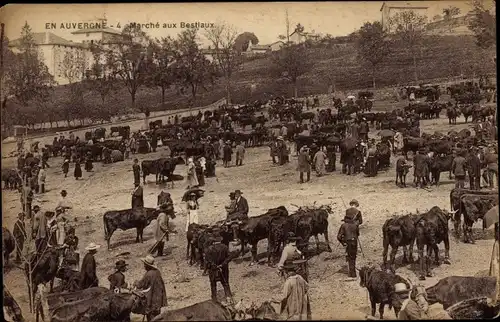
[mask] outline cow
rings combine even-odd
[[[196,256],[198,251],[198,246],[197,248],[199,238],[202,231],[208,228],[208,225],[199,225],[195,223],[191,223],[188,227],[188,231],[186,233],[187,242],[186,253],[186,259],[189,260],[189,266],[193,265],[197,260]],[[199,253],[198,258],[203,254]]]
[[[127,294],[123,288],[121,293],[108,292],[100,294],[99,296],[66,303],[54,308],[51,315],[51,321],[56,322],[66,322],[71,321],[75,322],[92,321],[109,321],[130,322],[130,312],[139,313],[143,313],[145,304],[145,295],[151,288],[141,291],[130,291]]]
[[[271,263],[271,257],[273,257],[274,264],[280,258],[281,254],[282,247],[284,247],[286,243],[288,233],[292,231],[292,223],[289,219],[289,217],[278,216],[271,219],[269,231],[268,242],[268,263]]]
[[[463,114],[463,115],[465,119],[465,123],[467,123],[469,117],[470,117],[473,115],[474,109],[472,105],[468,104],[467,105],[463,105],[460,109],[460,113]]]
[[[449,124],[456,124],[457,120],[458,115],[459,117],[460,112],[458,108],[454,106],[448,106],[447,109],[447,116],[449,120]]]
[[[59,269],[59,251],[55,248],[49,245],[42,253],[38,253],[25,262],[24,269],[27,278],[27,280],[30,276],[32,284],[31,285],[33,300],[38,289],[38,285],[43,284],[50,283],[50,292],[54,291],[53,290],[54,280],[56,276]]]
[[[111,292],[108,288],[102,287],[92,287],[87,289],[70,292],[66,292],[52,293],[47,294],[47,302],[50,312],[55,308],[68,302],[72,302],[91,298],[95,298],[104,293]]]
[[[158,217],[160,211],[154,208],[141,207],[129,209],[108,211],[104,213],[103,217],[104,229],[104,236],[107,243],[108,251],[110,248],[110,240],[115,230],[119,229],[124,230],[135,228],[137,232],[136,243],[143,242],[143,231],[150,223]],[[166,211],[168,216],[173,219],[175,216],[173,207],[170,203]]]
[[[460,199],[460,208],[464,218],[463,224],[462,228],[464,233],[464,243],[475,243],[475,241],[472,232],[472,227],[474,223],[479,219],[483,219],[486,212],[498,204],[498,195],[496,194],[485,195],[469,194],[463,194]],[[483,220],[483,229],[485,229],[484,224]]]
[[[3,264],[3,268],[7,267],[8,262],[10,254],[15,250],[15,240],[13,236],[10,231],[6,228],[2,226],[2,238]]]
[[[300,209],[295,213],[291,215],[289,219],[292,224],[292,228],[297,237],[298,237],[303,241],[303,245],[299,245],[303,250],[307,250],[310,237],[314,236],[315,237],[317,252],[320,252],[318,234],[323,234],[329,252],[332,252],[328,236],[328,215],[332,213],[332,210],[330,206],[322,206],[318,209],[304,210]]]
[[[425,142],[423,138],[417,137],[419,138],[413,137],[404,137],[403,139],[403,143],[402,154],[406,157],[404,158],[408,159],[408,151],[412,151],[414,155],[420,148],[424,147]]]
[[[404,255],[402,264],[413,263],[413,249],[416,233],[415,223],[417,219],[416,215],[409,214],[402,216],[397,216],[386,220],[382,228],[383,238],[383,264],[385,269],[387,269],[387,257],[389,245],[391,246],[390,261],[390,270],[395,273],[394,263],[398,248],[402,245]],[[407,248],[409,245],[409,255]]]
[[[439,280],[439,282],[432,286],[426,289],[428,305],[436,303],[442,304],[444,309],[446,309],[451,306],[464,300],[480,297],[494,298],[496,291],[496,278],[493,276],[480,277],[466,276],[450,276]]]
[[[164,182],[164,177],[167,177],[167,181],[172,178],[173,173],[175,170],[176,165],[185,163],[181,157],[177,157],[175,158],[161,158],[153,160],[145,160],[141,162],[141,167],[143,174],[143,184],[147,184],[145,180],[147,175],[154,174],[156,175],[155,181],[157,185],[161,182]]]
[[[182,308],[165,312],[155,317],[152,321],[200,321],[232,321],[235,315],[228,308],[217,302],[210,300],[198,303]]]
[[[235,239],[238,238],[241,240],[241,255],[245,255],[245,244],[251,245],[252,261],[251,265],[257,263],[257,245],[260,240],[268,238],[271,219],[275,217],[288,217],[288,210],[283,206],[278,206],[280,207],[270,209],[264,214],[258,216],[250,217],[241,224],[232,225]]]
[[[404,158],[399,158],[396,162],[396,187],[398,184],[398,178],[401,183],[402,187],[406,187],[406,177],[409,171],[409,168],[413,167],[412,166],[407,164]]]
[[[1,175],[1,179],[4,183],[4,188],[7,189],[15,190],[16,189],[22,185],[22,181],[21,178],[18,173],[15,169],[2,169]]]
[[[452,165],[454,156],[450,154],[439,154],[435,153],[431,160],[430,164],[431,182],[437,186],[439,185],[440,175],[441,172],[448,172],[449,174],[448,176],[450,180],[452,177]]]
[[[360,282],[360,286],[368,289],[371,306],[371,315],[375,317],[376,308],[376,304],[379,304],[379,311],[380,319],[383,319],[385,305],[388,305],[390,310],[394,307],[396,318],[401,310],[401,302],[395,291],[395,284],[400,283],[404,283],[409,290],[412,286],[407,280],[398,275],[379,270],[373,267],[364,266],[359,270]]]
[[[450,193],[450,208],[452,211],[456,211],[453,219],[454,223],[455,236],[460,239],[460,230],[461,216],[464,210],[462,208],[461,197],[466,194],[483,195],[488,195],[492,194],[494,195],[498,195],[498,191],[483,191],[473,190],[467,189],[453,188]]]
[[[439,266],[439,253],[438,244],[444,241],[445,249],[445,257],[444,262],[450,265],[448,223],[448,221],[453,213],[448,213],[442,210],[438,207],[434,206],[427,212],[419,216],[416,221],[416,242],[418,250],[420,265],[420,280],[425,280],[425,275],[432,278],[430,258],[434,250],[435,258],[434,264]],[[424,255],[424,247],[425,247],[427,251]]]

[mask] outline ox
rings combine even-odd
[[[404,255],[402,264],[413,263],[413,247],[416,235],[415,223],[418,217],[415,215],[408,214],[410,215],[399,216],[392,218],[386,220],[382,228],[383,236],[383,264],[385,269],[387,269],[387,257],[389,245],[391,246],[390,261],[390,268],[393,273],[395,272],[394,262],[397,251],[400,246],[402,246]],[[409,255],[407,248],[409,245]]]

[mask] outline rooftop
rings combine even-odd
[[[113,34],[117,35],[121,35],[121,32],[117,30],[110,28],[99,28],[95,29],[80,29],[76,31],[72,32],[72,34],[92,33],[100,33],[100,32]]]
[[[402,1],[390,1],[388,2],[384,1],[380,9],[381,12],[385,6],[389,6],[387,7],[392,8],[406,9],[404,8],[413,9],[427,9],[430,7],[423,2],[419,1],[406,2]]]
[[[32,33],[36,45],[58,45],[78,47],[87,47],[87,45],[85,44],[69,41],[50,32],[42,32],[38,33]],[[16,47],[20,45],[21,38],[19,38],[9,42],[9,47]]]

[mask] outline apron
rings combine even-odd
[[[186,226],[185,230],[187,233],[189,225],[189,224],[194,223],[198,224],[199,220],[198,213],[198,209],[188,209],[188,213],[186,222]]]

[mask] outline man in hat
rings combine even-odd
[[[245,149],[242,143],[240,142],[239,141],[235,148],[236,150],[236,166],[241,166],[244,158],[245,153]]]
[[[343,221],[350,220],[359,226],[363,223],[362,212],[358,209],[359,205],[359,203],[356,199],[352,199],[349,204],[350,208],[346,209],[346,213]]]
[[[150,255],[148,255],[140,260],[144,263],[144,266],[146,272],[142,279],[134,283],[134,286],[142,290],[150,289],[146,294],[145,314],[148,322],[161,313],[161,308],[167,306],[167,296],[164,281],[160,272],[154,262],[154,258]]]
[[[141,170],[139,164],[139,162],[137,158],[135,158],[133,162],[134,162],[133,165],[132,170],[133,168],[134,184],[140,184],[140,174]]]
[[[225,207],[227,214],[228,215],[234,212],[234,210],[236,206],[236,201],[235,194],[234,192],[230,192],[229,196],[230,200],[229,205],[225,206]]]
[[[32,233],[33,231],[33,235],[35,242],[35,246],[38,253],[44,250],[46,245],[49,234],[47,220],[46,216],[40,212],[40,208],[37,204],[34,209],[34,223]]]
[[[140,207],[144,207],[143,190],[140,184],[141,183],[134,183],[135,188],[134,189],[132,193],[132,208]]]
[[[284,270],[286,275],[286,279],[283,287],[282,296],[279,300],[272,300],[272,302],[279,303],[281,307],[280,312],[282,319],[287,320],[295,320],[299,321],[304,320],[311,320],[310,300],[308,294],[309,285],[301,275],[297,274],[295,265],[285,265]]]
[[[235,205],[234,210],[231,214],[232,217],[241,217],[241,219],[249,218],[248,217],[249,208],[247,200],[242,196],[243,193],[238,189],[234,191],[235,197]]]
[[[168,242],[168,231],[169,233],[168,224],[169,222],[168,217],[165,211],[166,211],[167,204],[163,204],[159,206],[160,212],[157,218],[157,222],[156,226],[155,235],[156,247],[150,251],[153,252],[157,249],[157,256],[163,256],[164,244],[165,244],[164,240],[166,239]]]
[[[223,164],[225,168],[229,167],[230,166],[231,158],[233,152],[232,150],[231,143],[228,139],[228,141],[226,141],[223,147]]]
[[[16,262],[20,262],[21,260],[21,256],[24,245],[24,243],[26,239],[26,230],[24,220],[24,213],[19,213],[18,216],[18,220],[15,222],[13,232],[13,236],[15,240],[16,250],[16,259],[15,257]]]
[[[98,280],[96,270],[96,262],[94,256],[97,252],[100,246],[92,242],[85,248],[88,252],[83,259],[80,272],[80,289],[83,290],[92,287],[98,287]]]
[[[128,286],[128,285],[125,281],[125,277],[123,273],[127,270],[128,265],[124,260],[120,260],[115,263],[115,269],[116,271],[112,274],[108,276],[108,280],[110,283],[110,290],[114,291],[116,289],[120,290],[120,289],[129,287]]]
[[[480,190],[481,168],[481,162],[478,155],[478,147],[472,147],[468,155],[466,162],[467,166],[467,170],[469,177],[469,189],[474,190]]]
[[[300,148],[300,151],[298,157],[298,166],[297,170],[299,171],[300,181],[300,183],[304,183],[304,179],[303,176],[305,172],[307,175],[306,182],[310,181],[311,167],[311,160],[308,149],[307,145],[305,145]]]
[[[215,236],[212,241],[213,242],[207,249],[205,253],[205,258],[207,265],[210,284],[211,292],[211,297],[213,301],[217,301],[217,282],[221,282],[222,286],[223,286],[227,302],[231,303],[232,294],[229,283],[229,269],[228,265],[231,259],[228,246],[222,243],[222,236]]]
[[[269,145],[270,149],[270,155],[272,159],[273,163],[274,164],[276,164],[277,163],[276,158],[278,155],[277,145],[277,141],[273,140]]]
[[[465,151],[463,150],[459,152],[459,154],[453,160],[451,170],[453,174],[455,177],[455,188],[461,188],[461,189],[465,188],[465,183],[466,167],[467,165],[466,160],[464,156],[465,155]]]
[[[289,233],[288,237],[287,238],[287,243],[283,249],[282,252],[280,259],[277,266],[279,271],[282,271],[284,266],[291,263],[294,260],[300,259],[303,257],[303,253],[297,248],[297,242],[298,238],[296,237],[294,233]]]
[[[416,182],[416,187],[423,187],[427,185],[426,179],[426,175],[428,171],[427,168],[427,163],[426,159],[425,150],[423,149],[419,149],[417,154],[415,155],[413,159],[414,169],[414,175]]]
[[[348,264],[348,276],[354,278],[356,277],[356,272],[355,268],[356,266],[357,246],[357,242],[359,235],[359,227],[357,223],[353,220],[349,218],[344,218],[344,222],[341,226],[338,233],[337,238],[340,243],[346,247],[347,256],[346,257]]]
[[[277,139],[277,152],[279,165],[284,165],[286,160],[285,157],[287,152],[286,151],[286,146],[284,140],[282,136],[279,136]]]
[[[394,293],[397,297],[398,303],[395,305],[401,309],[398,315],[398,320],[424,320],[428,319],[433,320],[450,320],[452,319],[440,303],[429,305],[427,299],[427,294],[424,287],[420,285],[417,286],[412,289],[408,289],[405,283],[398,283],[394,285],[395,291]]]
[[[492,189],[494,188],[494,181],[498,181],[498,155],[496,146],[490,146],[487,151],[484,155],[484,163],[486,166],[486,172],[488,180],[489,188]]]

